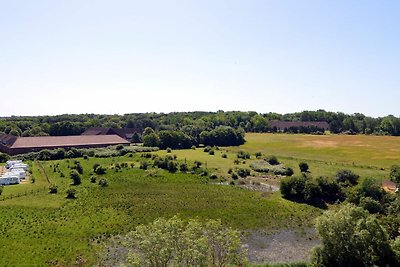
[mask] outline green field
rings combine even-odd
[[[282,199],[279,193],[263,194],[259,192],[246,190],[235,186],[213,184],[213,180],[197,175],[177,172],[172,174],[162,170],[139,170],[139,162],[144,160],[138,152],[131,157],[77,159],[83,167],[82,184],[77,186],[70,186],[71,179],[67,176],[76,159],[42,162],[31,162],[35,183],[5,187],[3,195],[6,199],[0,202],[0,251],[2,258],[0,265],[5,266],[27,265],[32,266],[52,265],[71,266],[83,264],[89,266],[95,264],[98,259],[99,244],[112,235],[127,233],[140,224],[148,223],[161,216],[168,217],[178,214],[184,218],[204,218],[221,219],[224,224],[240,230],[261,229],[268,231],[276,231],[282,229],[294,229],[311,226],[315,217],[321,214],[322,210],[303,204],[299,204]],[[203,152],[203,149],[171,151],[179,161],[185,161],[190,165],[197,159],[213,173],[228,177],[227,170],[247,166],[255,159],[254,152],[261,152],[265,155],[275,154],[285,165],[291,166],[297,171],[300,159],[309,162],[311,173],[315,175],[334,175],[337,169],[349,168],[364,177],[369,176],[385,180],[388,176],[388,166],[397,163],[400,149],[399,138],[392,137],[344,136],[319,136],[272,134],[246,134],[247,143],[240,147],[219,148],[213,156]],[[107,173],[103,176],[109,181],[109,186],[104,188],[90,182],[93,163],[99,163],[107,168]],[[252,153],[251,159],[236,165],[234,161],[238,150],[244,150]],[[66,199],[66,190],[71,187],[77,188],[77,200]],[[49,194],[47,189],[49,181],[58,185],[58,194]],[[116,172],[115,163],[128,162],[128,167]],[[165,155],[167,151],[159,151],[154,153]],[[221,158],[222,153],[226,153],[228,158]],[[65,178],[60,178],[60,172],[65,174]],[[60,166],[54,171],[56,164]]]

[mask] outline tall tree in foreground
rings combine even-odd
[[[337,211],[328,211],[317,219],[317,229],[322,241],[322,246],[315,249],[313,257],[314,264],[318,266],[398,266],[398,262],[389,242],[387,234],[375,216],[371,215],[364,209],[348,204]]]

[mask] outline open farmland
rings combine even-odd
[[[363,177],[388,178],[388,166],[397,163],[396,153],[400,148],[397,137],[342,136],[317,136],[274,134],[246,134],[247,143],[239,147],[215,148],[214,155],[204,152],[202,148],[183,150],[173,150],[170,154],[166,150],[151,153],[161,155],[176,155],[179,162],[185,162],[191,167],[195,160],[202,162],[202,166],[220,177],[216,180],[195,174],[177,172],[173,173],[151,167],[147,170],[139,169],[140,162],[146,161],[150,163],[151,159],[143,158],[141,153],[119,157],[103,158],[74,159],[54,161],[30,162],[36,183],[6,187],[0,200],[0,252],[2,256],[1,266],[30,265],[91,266],[97,262],[102,243],[113,235],[125,234],[141,224],[146,224],[160,217],[170,217],[177,214],[184,218],[221,219],[223,224],[245,232],[249,230],[260,230],[280,236],[288,229],[301,231],[313,226],[313,221],[322,211],[309,205],[296,203],[283,199],[279,192],[266,194],[233,186],[214,184],[224,178],[229,178],[228,169],[247,168],[255,159],[255,152],[262,152],[263,156],[274,154],[284,164],[291,167],[299,174],[297,164],[302,160],[309,162],[311,174],[333,176],[338,169],[350,169]],[[103,188],[90,180],[95,162],[107,168],[106,174],[97,176],[108,180],[109,186]],[[83,166],[82,185],[71,186],[71,180],[68,175],[77,160]],[[238,151],[247,151],[251,153],[250,158],[235,163]],[[76,188],[77,199],[66,199],[67,188]],[[47,189],[50,183],[58,186],[58,194],[49,194]],[[126,167],[116,170],[116,164],[126,163]]]

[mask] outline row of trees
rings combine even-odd
[[[164,114],[165,113],[142,113],[119,115],[105,115],[87,114],[50,116],[20,117],[13,116],[0,119],[0,132],[21,136],[62,135],[78,135],[90,127],[136,128],[143,131],[147,126],[157,131],[170,130],[180,130],[186,134],[193,137],[199,138],[200,133],[204,131],[210,131],[220,126],[228,126],[236,129],[240,128],[247,132],[261,132],[274,131],[269,125],[269,121],[275,120],[296,121],[325,121],[329,123],[331,131],[335,133],[346,132],[355,133],[378,134],[400,135],[400,118],[391,115],[380,118],[372,118],[359,113],[350,115],[339,112],[329,112],[322,110],[285,114],[269,113],[262,114],[255,112],[242,112],[236,111],[226,112],[222,111],[214,112],[176,112]]]
[[[188,134],[180,130],[162,130],[157,133],[152,128],[148,127],[144,130],[142,140],[143,138],[143,145],[147,147],[158,147],[162,149],[170,148],[173,149],[185,149],[193,147],[191,146],[196,146],[201,143],[207,146],[234,146],[243,144],[245,142],[244,135],[244,131],[240,129],[235,129],[228,126],[220,126],[209,131],[203,131],[197,135]]]

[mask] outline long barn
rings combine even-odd
[[[45,149],[53,149],[62,148],[66,149],[77,148],[91,148],[106,147],[112,145],[116,145],[120,144],[124,145],[128,145],[131,143],[117,135],[91,135],[69,136],[51,136],[29,137],[18,137],[6,134],[0,134],[0,151],[12,155],[39,151]]]

